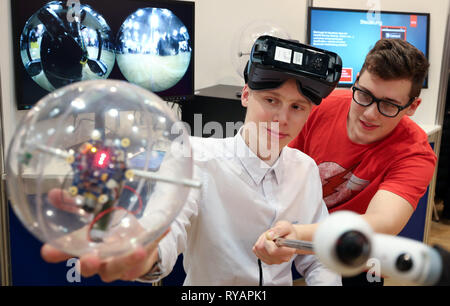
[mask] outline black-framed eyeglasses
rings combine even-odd
[[[358,104],[362,106],[367,107],[371,105],[372,103],[376,102],[378,110],[381,114],[387,117],[396,117],[399,113],[401,111],[405,109],[411,105],[415,101],[416,97],[411,98],[406,105],[402,106],[393,103],[385,100],[374,97],[371,93],[357,87],[354,84],[352,88],[353,92],[353,100]]]

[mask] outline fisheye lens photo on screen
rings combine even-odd
[[[122,73],[128,81],[139,85],[154,92],[160,92],[172,87],[185,75],[191,59],[192,49],[190,42],[190,37],[185,25],[181,21],[173,12],[167,9],[155,8],[150,8],[146,8],[140,9],[128,16],[120,28],[117,39],[117,62]]]

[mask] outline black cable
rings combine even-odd
[[[259,286],[263,286],[263,275],[262,264],[260,259],[258,259],[259,273]]]

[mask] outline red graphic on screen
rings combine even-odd
[[[350,83],[353,82],[353,68],[342,68],[341,77],[339,81],[340,82],[346,82]]]
[[[417,27],[417,15],[410,15],[410,27]]]

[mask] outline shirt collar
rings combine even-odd
[[[266,163],[257,156],[248,146],[245,142],[241,134],[242,127],[238,132],[234,138],[234,150],[235,154],[240,161],[242,165],[247,172],[254,181],[256,185],[259,185],[266,174],[273,170],[278,184],[280,184],[281,179],[283,171],[282,170],[282,165],[281,158],[285,149],[283,148],[280,155],[273,165],[271,166]]]

